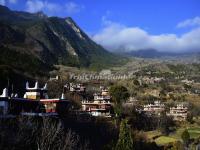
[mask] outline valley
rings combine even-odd
[[[13,10],[0,4],[0,91],[3,91],[0,95],[0,149],[5,150],[25,149],[36,150],[53,150],[57,149],[62,150],[174,150],[198,150],[200,145],[200,54],[195,46],[194,50],[184,50],[180,52],[180,48],[183,40],[187,49],[188,43],[184,41],[191,38],[191,33],[179,37],[173,34],[151,35],[138,27],[132,28],[107,20],[106,16],[102,16],[102,31],[97,32],[94,36],[85,31],[70,17],[61,17],[49,15],[39,11],[37,12]],[[171,36],[178,44],[167,51],[158,49],[168,47]],[[122,42],[116,51],[105,48],[108,46],[117,48],[118,43]],[[154,46],[158,48],[141,48],[141,43],[150,47]],[[101,45],[101,37],[108,40],[102,42],[106,45]],[[107,11],[107,17],[113,15]],[[192,44],[199,43],[192,39]],[[125,39],[128,34],[131,39]],[[32,4],[29,0],[26,4]],[[37,4],[43,4],[41,0]],[[141,34],[146,38],[140,38]],[[111,35],[110,40],[106,38]],[[5,3],[11,5],[9,1]]]

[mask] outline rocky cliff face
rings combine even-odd
[[[118,57],[105,50],[105,49],[91,40],[78,26],[70,17],[66,18],[48,17],[44,14],[40,12],[34,14],[23,12],[12,11],[5,7],[0,5],[0,39],[1,65],[6,65],[16,68],[20,68],[26,70],[28,67],[36,71],[47,70],[51,69],[54,64],[61,64],[70,66],[81,67],[96,67],[103,66],[111,64],[116,64],[118,61]],[[23,59],[28,58],[28,61]]]

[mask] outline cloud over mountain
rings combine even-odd
[[[102,45],[106,48],[111,51],[126,51],[126,52],[135,50],[146,49],[155,49],[159,51],[172,52],[177,52],[196,51],[200,51],[200,27],[195,28],[190,31],[179,36],[175,34],[167,34],[153,35],[144,30],[139,27],[128,27],[124,25],[106,20],[106,24],[102,30],[93,36],[93,40]]]
[[[56,3],[50,2],[46,0],[28,0],[26,3],[26,9],[27,11],[32,13],[40,11],[44,11],[49,15],[54,14],[59,12],[59,13],[63,12],[61,13],[66,13],[68,15],[80,12],[84,7],[83,5],[79,5],[74,2],[67,2],[63,5],[59,4],[60,3]]]
[[[4,5],[8,4],[16,4],[17,2],[17,0],[0,0],[0,5],[6,6]]]
[[[80,12],[84,7],[83,5],[79,5],[73,2],[67,2],[65,5],[66,10],[68,14],[71,14]]]

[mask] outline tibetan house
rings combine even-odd
[[[101,93],[96,93],[92,96],[94,96],[94,100],[90,101],[84,100],[82,102],[82,110],[86,112],[87,112],[93,116],[100,116],[107,117],[111,117],[111,113],[112,107],[110,101],[111,98],[107,89],[103,88],[101,89]]]
[[[0,97],[0,113],[3,114],[11,114],[15,115],[24,114],[34,114],[36,115],[40,113],[40,114],[51,115],[56,115],[60,114],[64,115],[69,110],[70,106],[70,101],[69,101],[64,98],[64,94],[62,94],[61,98],[59,98],[49,99],[47,93],[47,84],[45,84],[45,86],[41,88],[39,86],[38,82],[36,82],[34,87],[30,88],[28,82],[26,84],[26,93],[24,94],[24,98],[12,97],[10,97],[9,98],[7,89],[4,89],[3,93]]]
[[[162,113],[165,109],[165,105],[163,104],[159,101],[154,101],[154,104],[148,104],[143,106],[144,108],[143,107],[143,112],[147,113],[149,115],[153,114],[157,115],[161,115],[161,111]]]
[[[173,120],[178,121],[185,121],[187,119],[188,111],[188,107],[187,107],[182,104],[178,104],[174,107],[170,107],[170,110],[168,114],[166,115],[173,117]]]

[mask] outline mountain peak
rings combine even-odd
[[[2,14],[0,11],[0,19],[1,23],[5,23],[7,27],[12,31],[8,32],[5,27],[0,25],[0,35],[2,35],[2,45],[6,44],[8,48],[4,52],[9,51],[13,53],[13,56],[18,54],[18,61],[22,64],[24,63],[21,56],[24,54],[29,55],[25,57],[23,55],[23,59],[31,57],[35,61],[29,62],[30,66],[35,65],[35,68],[38,68],[37,65],[42,64],[49,66],[57,64],[79,67],[89,67],[93,68],[101,66],[110,64],[114,64],[118,57],[110,53],[90,39],[79,27],[71,17],[64,18],[54,17],[47,17],[43,12],[31,13],[26,12],[10,11],[6,14],[5,10]],[[10,64],[12,61],[7,61],[4,63]],[[7,58],[6,52],[4,57]],[[4,9],[8,9],[6,7],[2,7]],[[14,61],[12,65],[14,66]],[[32,64],[34,62],[38,63]],[[25,65],[25,69],[27,69]],[[15,40],[20,39],[22,40]]]
[[[42,11],[40,11],[34,14],[40,18],[48,18],[46,14]]]
[[[7,7],[2,5],[0,5],[0,13],[10,12],[9,11],[11,10]]]

